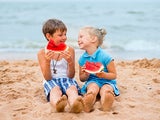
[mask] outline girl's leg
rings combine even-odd
[[[87,92],[84,96],[83,100],[84,102],[84,111],[86,112],[90,112],[93,108],[94,103],[95,105],[96,98],[99,91],[99,89],[98,85],[94,83],[90,83],[87,88]]]
[[[65,107],[67,104],[67,99],[66,95],[63,95],[62,97],[62,93],[59,87],[57,86],[53,88],[50,93],[50,102],[53,107],[55,107],[57,112],[63,112]]]
[[[78,91],[76,87],[73,85],[71,86],[67,89],[66,93],[68,96],[68,101],[71,108],[70,112],[76,113],[80,113],[83,109],[83,102],[82,97],[78,95]]]
[[[109,111],[111,108],[114,101],[114,96],[113,89],[110,85],[106,84],[105,85],[104,84],[100,90],[101,102],[102,110],[105,111]]]

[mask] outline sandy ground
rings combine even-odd
[[[42,82],[43,78],[40,69],[36,60],[1,60],[0,63],[0,120],[90,120],[88,119],[95,120],[160,120],[160,59],[136,59],[138,60],[122,61],[115,61],[118,75],[117,80],[121,95],[117,97],[110,112],[104,112],[100,110],[100,103],[97,101],[95,105],[95,110],[89,114],[84,112],[77,114],[67,112],[59,113],[53,112],[53,111],[50,105],[46,100],[43,89]],[[80,85],[80,87],[83,83],[79,81],[78,74],[78,66],[76,63],[76,75],[75,77]]]

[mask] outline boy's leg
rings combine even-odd
[[[85,112],[89,112],[93,109],[93,105],[95,104],[97,93],[98,95],[99,89],[98,85],[94,83],[90,83],[87,88],[87,93],[85,94],[83,99],[84,103],[84,110]]]
[[[83,102],[82,97],[78,95],[78,91],[76,87],[73,85],[72,85],[67,89],[66,93],[68,96],[68,101],[71,108],[70,112],[76,113],[80,113],[83,109]]]
[[[58,112],[63,112],[67,104],[67,99],[66,95],[64,95],[57,101],[56,106],[57,113]]]
[[[104,85],[103,85],[100,91],[101,101],[102,110],[105,111],[110,111],[113,103],[114,101],[114,96],[113,89],[110,85],[106,84]]]
[[[67,104],[67,98],[64,94],[62,97],[62,92],[59,87],[60,86],[56,86],[51,90],[50,95],[50,102],[53,107],[55,107],[57,112],[63,112],[65,107]]]

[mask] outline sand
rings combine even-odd
[[[110,112],[104,112],[100,110],[100,104],[97,100],[94,111],[90,113],[86,113],[84,112],[77,114],[67,112],[60,113],[56,113],[50,105],[46,100],[43,89],[42,82],[43,79],[37,60],[1,60],[0,63],[0,120],[160,120],[160,59],[139,59],[135,60],[123,60],[115,61],[118,75],[117,80],[119,89],[121,94],[116,99]],[[79,81],[78,74],[78,66],[76,62],[76,75],[75,77],[80,85],[80,87],[83,83]]]

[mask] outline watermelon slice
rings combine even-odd
[[[55,45],[54,41],[52,40],[50,40],[47,45],[45,49],[46,53],[48,50],[51,50],[55,52],[61,52],[67,50],[68,50],[68,46],[64,43],[58,44],[60,45]]]
[[[89,73],[94,73],[92,74],[100,72],[104,69],[104,66],[101,64],[103,63],[97,62],[92,62],[86,61],[85,66],[85,71]]]

